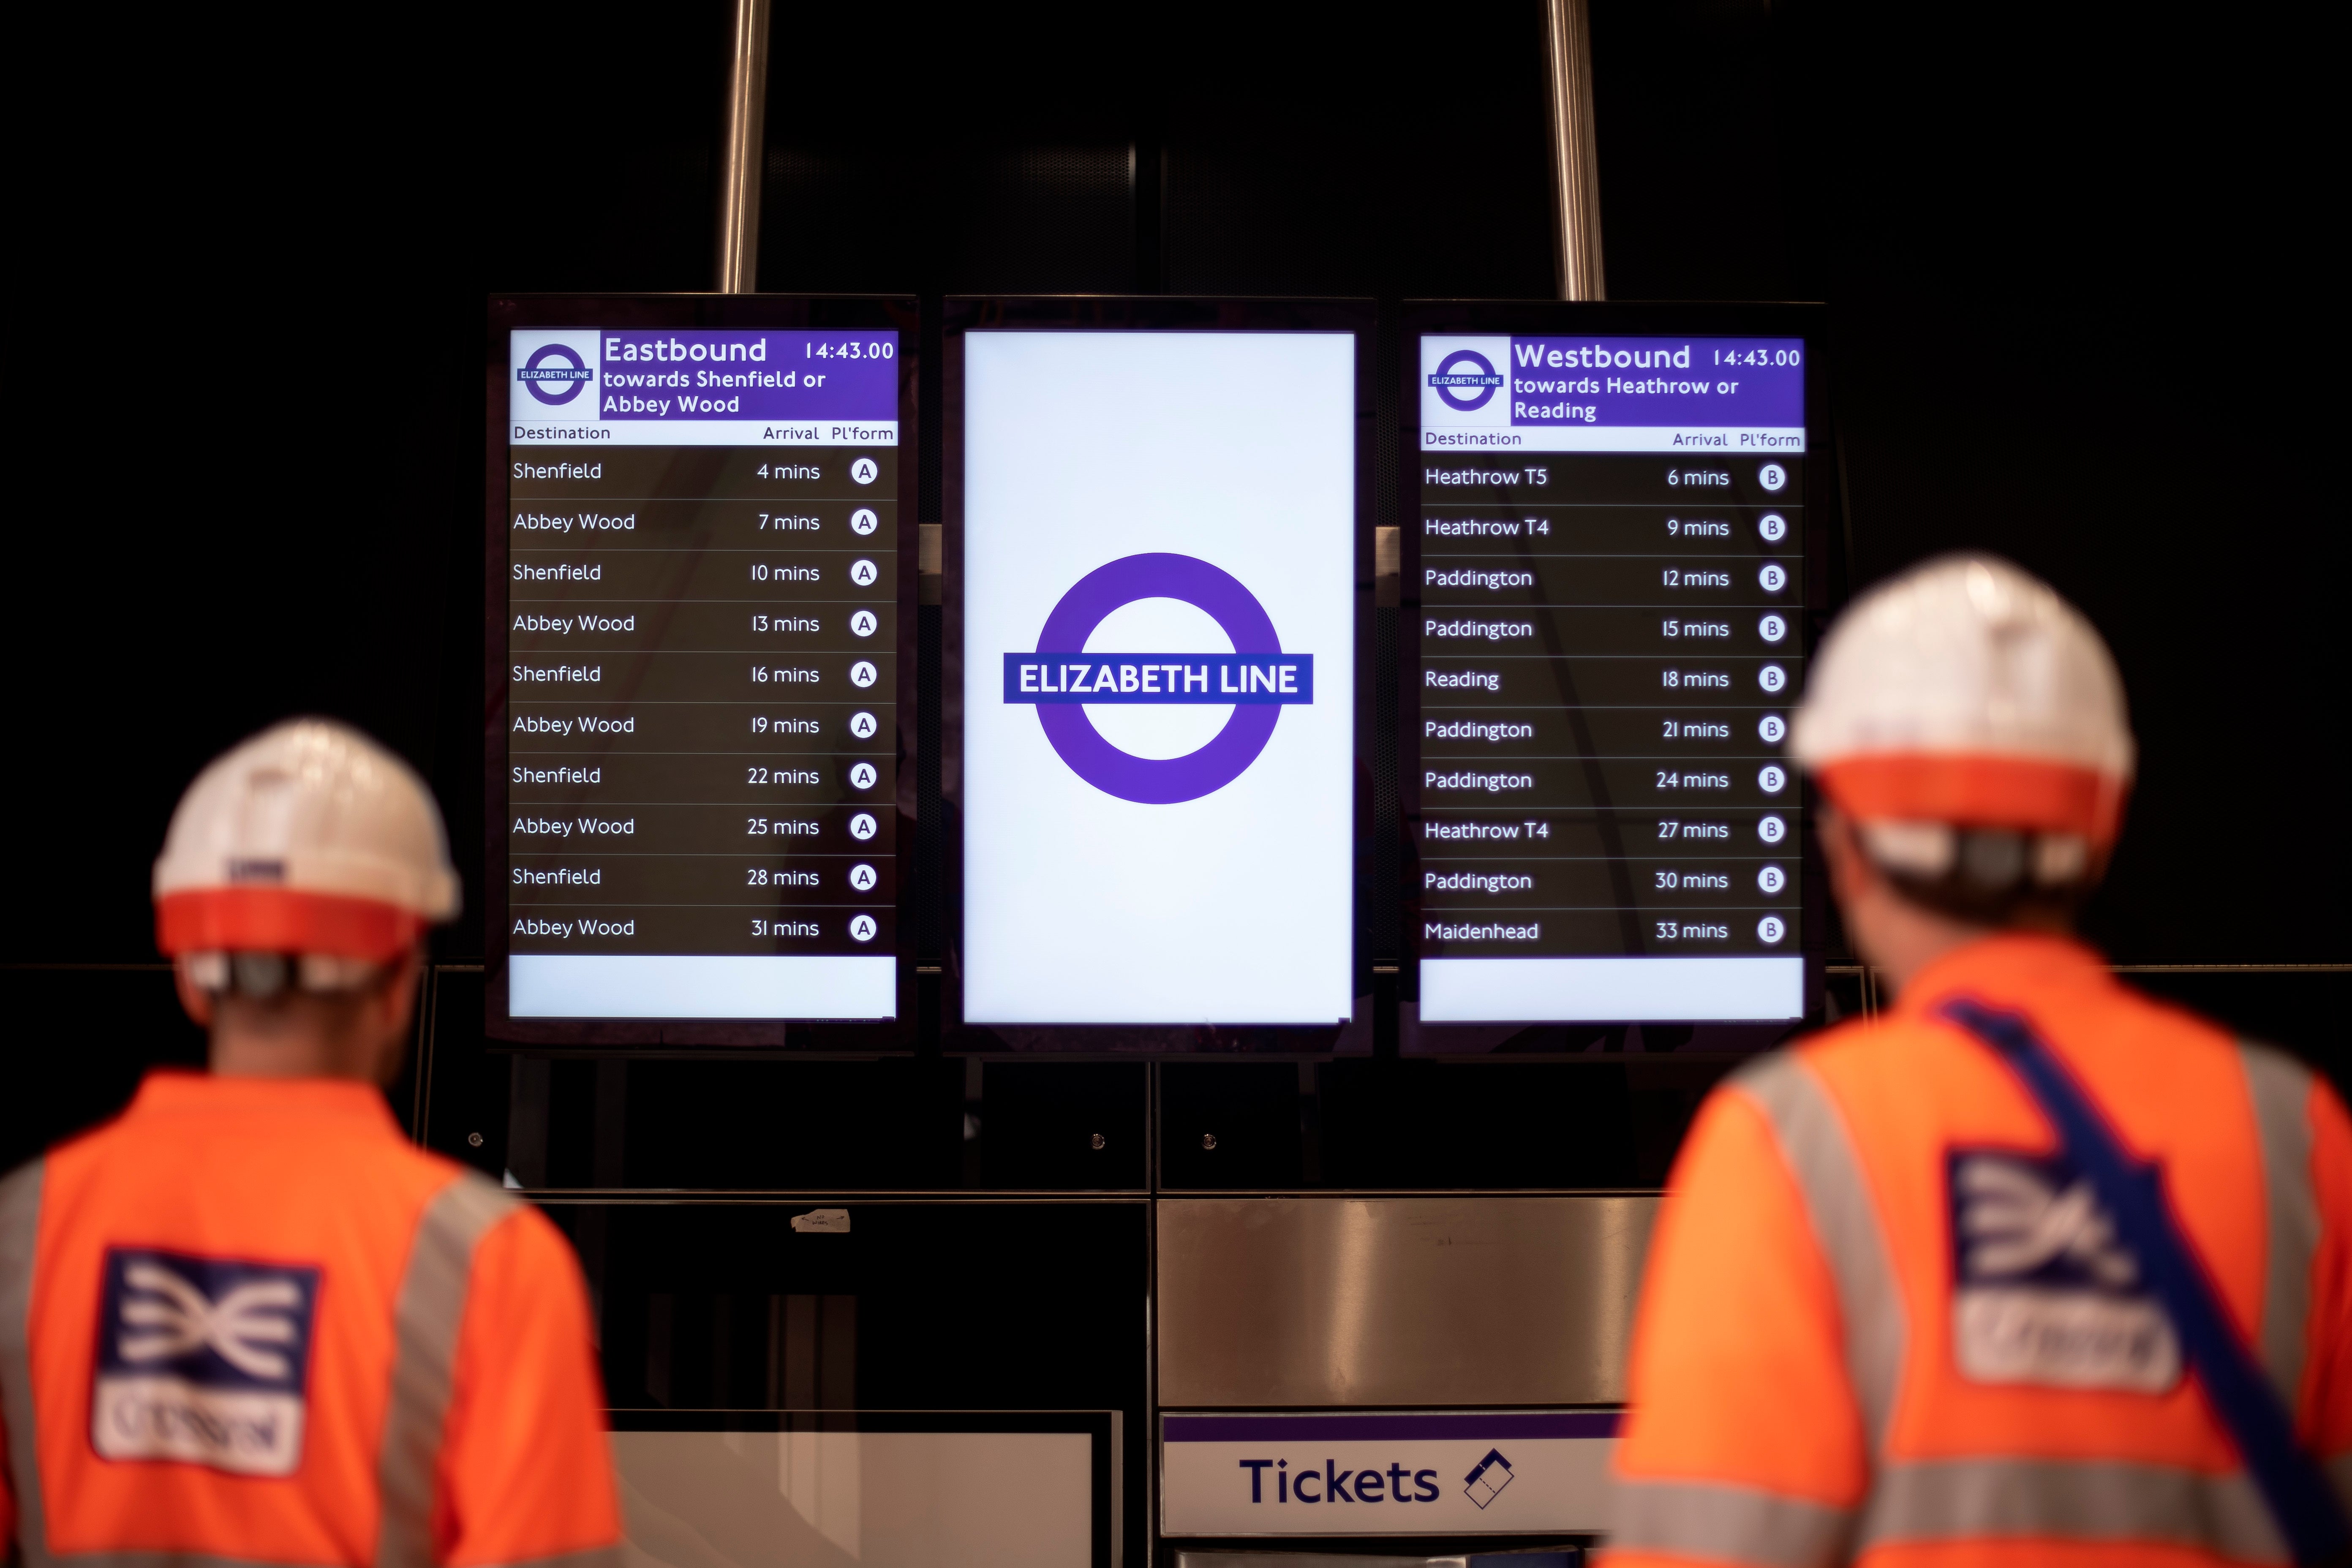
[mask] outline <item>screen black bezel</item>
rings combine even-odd
[[[598,293],[489,296],[486,341],[484,807],[483,879],[486,1036],[493,1042],[562,1047],[734,1047],[857,1051],[913,1048],[916,1028],[913,898],[916,882],[917,706],[919,310],[914,297]],[[891,1020],[513,1019],[507,1016],[509,942],[506,863],[508,550],[508,336],[510,331],[566,326],[649,329],[889,330],[898,333],[898,669],[896,686],[898,747],[897,1017]]]
[[[1362,924],[1370,901],[1372,747],[1378,715],[1374,705],[1373,576],[1374,464],[1377,447],[1377,307],[1371,300],[1118,296],[948,297],[942,308],[941,503],[943,587],[940,760],[946,819],[940,879],[947,956],[940,979],[944,1047],[962,1052],[1029,1051],[1189,1056],[1206,1051],[1328,1055],[1358,1032],[1370,1040],[1370,956]],[[1349,942],[1354,1020],[1326,1025],[1003,1025],[1018,1037],[963,1020],[961,978],[963,913],[963,412],[965,335],[991,328],[1051,331],[1349,332],[1355,339],[1354,723],[1355,779],[1349,803],[1355,855]]]
[[[1806,437],[1804,648],[1809,666],[1845,591],[1843,503],[1832,409],[1828,309],[1812,303],[1406,300],[1400,305],[1397,341],[1400,452],[1394,502],[1400,538],[1397,734],[1400,854],[1400,991],[1402,999],[1418,1005],[1420,904],[1414,826],[1421,817],[1419,686],[1405,678],[1421,655],[1417,592],[1419,571],[1420,337],[1426,334],[1601,334],[1801,337],[1805,342],[1804,391]],[[1729,1048],[1759,1048],[1827,1022],[1825,980],[1832,921],[1818,835],[1818,797],[1807,779],[1801,823],[1803,1018],[1785,1021],[1706,1022],[1711,1035],[1753,1035]],[[1557,1025],[1678,1026],[1694,1021],[1555,1018],[1492,1025],[1418,1024],[1417,1029],[1441,1053],[1447,1033]]]

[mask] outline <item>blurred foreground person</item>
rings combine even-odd
[[[570,1247],[546,1218],[478,1176],[408,1143],[384,1103],[411,1026],[425,930],[457,912],[459,888],[430,794],[401,761],[347,727],[310,720],[282,724],[231,751],[200,775],[178,805],[153,879],[160,947],[174,961],[182,1002],[210,1035],[210,1073],[153,1072],[119,1119],[63,1144],[0,1182],[0,1541],[15,1540],[26,1564],[258,1563],[332,1568],[618,1562],[619,1527],[583,1288]]]
[[[2352,1479],[2352,1129],[2336,1095],[2292,1060],[2123,985],[2068,931],[2115,845],[2134,756],[2118,675],[2094,628],[2044,584],[2000,560],[1952,557],[1926,565],[1864,597],[1825,639],[1792,743],[1827,805],[1820,824],[1834,894],[1855,948],[1899,994],[1891,1010],[1744,1068],[1704,1106],[1674,1173],[1649,1260],[1631,1368],[1631,1411],[1618,1455],[1612,1563],[2168,1564],[2341,1561]]]

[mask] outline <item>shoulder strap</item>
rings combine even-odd
[[[2295,1442],[2291,1415],[2228,1317],[2193,1247],[2173,1222],[2157,1168],[2134,1162],[2081,1084],[2022,1016],[1963,998],[1946,1003],[1939,1013],[1992,1048],[2016,1073],[2061,1137],[2074,1163],[2086,1174],[2122,1240],[2135,1254],[2181,1340],[2185,1353],[2245,1463],[2299,1564],[2339,1562],[2352,1547],[2352,1527],[2319,1466]]]

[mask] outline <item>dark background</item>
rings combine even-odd
[[[148,872],[179,791],[210,756],[287,713],[323,711],[373,730],[435,781],[469,883],[481,835],[480,363],[487,293],[708,289],[730,15],[722,2],[497,4],[258,13],[39,7],[9,17],[8,313],[0,326],[9,519],[5,584],[7,891],[0,919],[0,1168],[120,1103],[146,1061],[201,1058],[152,951]],[[2139,978],[2343,1069],[2352,988],[2340,611],[2347,557],[2328,354],[2341,254],[2322,226],[2339,178],[2318,165],[2334,49],[2314,24],[2251,8],[1933,8],[1844,0],[1592,0],[1603,220],[1612,299],[1825,300],[1855,586],[1947,548],[1992,547],[2050,578],[2109,635],[2131,693],[2143,766],[2126,840],[2090,929]],[[1160,1190],[1654,1187],[1722,1058],[1638,1055],[1626,1029],[1531,1031],[1526,1048],[1577,1058],[1095,1061],[515,1060],[483,1049],[477,920],[439,932],[414,1075],[392,1100],[433,1148],[617,1205],[558,1205],[606,1296],[608,1350],[672,1301],[671,1365],[711,1365],[722,1299],[854,1295],[860,1390],[906,1403],[1061,1402],[1126,1410],[1131,1500],[1144,1473],[1149,1260],[1119,1227]],[[941,293],[1065,290],[1549,297],[1553,284],[1540,0],[1465,0],[1413,9],[1212,0],[1193,6],[778,7],[768,101],[763,289]],[[852,1205],[858,1243],[816,1271],[773,1234],[782,1194]],[[701,1188],[706,1209],[628,1208],[653,1187]],[[884,1215],[883,1191],[941,1200]],[[678,1255],[636,1247],[685,1224]]]
[[[11,435],[7,814],[16,892],[0,913],[0,963],[47,965],[152,961],[147,872],[178,791],[210,755],[290,711],[341,715],[383,736],[436,782],[457,846],[480,843],[478,522],[481,300],[488,291],[708,288],[730,16],[715,0],[316,13],[294,26],[236,16],[46,10],[16,19],[5,403]],[[2119,963],[2299,965],[2352,961],[2345,894],[2344,508],[2327,475],[2335,405],[2311,370],[2327,343],[2317,56],[2293,26],[2250,13],[1951,12],[1816,0],[1595,0],[1594,50],[1610,297],[1827,300],[1857,586],[1941,549],[1986,545],[2048,576],[2106,630],[2125,670],[2144,757],[2127,837],[2090,927]],[[779,10],[773,41],[761,284],[769,290],[1099,290],[1544,297],[1553,285],[1538,0],[1466,0],[1412,14],[1331,5]],[[2201,999],[2312,1047],[2336,1037],[2344,976],[2204,978]],[[90,1029],[113,990],[16,970],[12,1033]],[[479,954],[470,918],[438,935],[442,959]]]

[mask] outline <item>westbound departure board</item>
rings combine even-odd
[[[901,408],[911,383],[894,318],[876,302],[870,326],[772,327],[759,318],[808,321],[807,301],[494,301],[492,343],[504,384],[494,396],[493,550],[491,905],[503,961],[492,988],[493,1021],[893,1019],[899,1015],[901,710],[913,633],[901,539]]]
[[[1792,1020],[1805,1013],[1801,786],[1784,743],[1803,677],[1808,570],[1810,317],[1773,312],[1759,332],[1678,328],[1670,311],[1557,308],[1410,334],[1415,384],[1406,577],[1409,770],[1421,1022]]]

